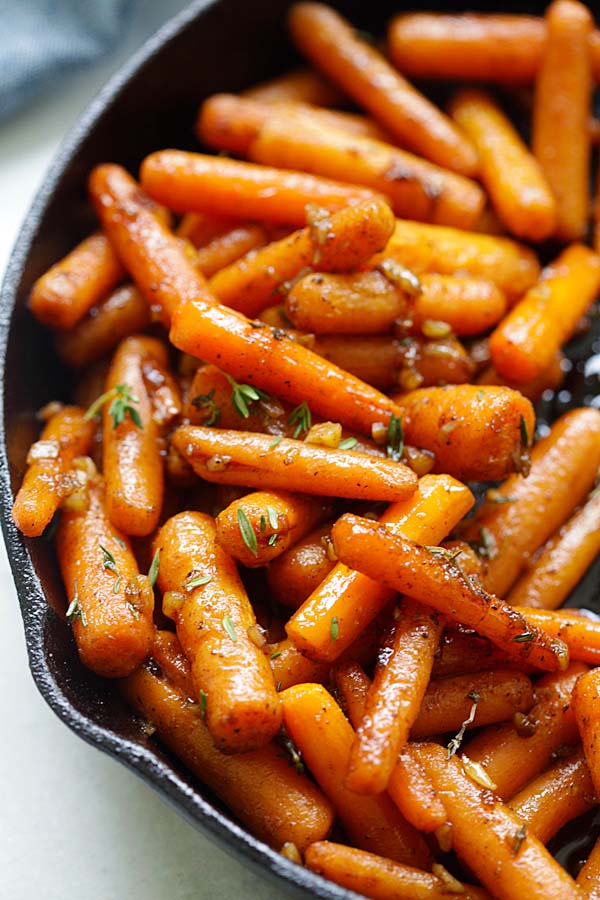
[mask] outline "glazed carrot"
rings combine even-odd
[[[272,561],[267,571],[267,581],[271,593],[277,602],[296,610],[320,584],[335,566],[335,557],[329,552],[331,521],[320,526]]]
[[[305,205],[313,203],[332,211],[354,203],[375,199],[373,192],[357,186],[345,184],[295,171],[285,171],[224,158],[175,150],[162,150],[149,155],[142,164],[140,175],[143,188],[152,196],[166,198],[166,205],[178,212],[199,211],[222,215],[235,215],[247,219],[301,227],[307,223]]]
[[[571,696],[577,680],[588,668],[581,663],[575,661],[566,672],[543,677],[536,685],[536,703],[525,719],[520,719],[519,724],[509,723],[488,727],[481,731],[470,741],[466,750],[469,759],[483,766],[491,781],[496,785],[495,791],[502,799],[508,799],[541,773],[552,761],[554,754],[560,747],[578,742],[578,733],[571,704]]]
[[[352,643],[361,632],[378,614],[393,595],[393,591],[338,562],[329,575],[289,620],[286,626],[287,634],[302,651],[314,658],[332,661],[338,658]],[[433,476],[428,475],[420,479],[417,490],[412,497],[388,508],[380,520],[387,526],[392,526],[407,537],[434,544],[441,540],[457,523],[475,502],[468,488],[447,475]],[[331,636],[331,624],[335,620],[337,627],[335,641]]]
[[[546,390],[557,391],[564,380],[566,371],[563,365],[564,357],[561,351],[557,352],[549,366],[541,372],[539,376],[530,382],[517,384],[504,378],[491,365],[482,370],[475,382],[482,385],[504,385],[519,391],[534,404],[542,397]]]
[[[275,682],[279,691],[284,690],[294,685],[310,682],[324,683],[328,680],[329,672],[329,665],[311,660],[304,656],[300,652],[289,639],[284,639],[276,643],[264,645],[263,650],[270,662]]]
[[[152,202],[128,173],[121,166],[105,164],[94,168],[89,181],[90,195],[99,218],[121,260],[150,305],[152,314],[168,326],[174,310],[179,303],[197,297],[212,302],[203,277],[185,254],[178,240],[152,212]]]
[[[105,506],[104,484],[96,474],[81,472],[87,476],[79,496],[63,507],[57,535],[57,554],[69,604],[67,612],[82,662],[102,677],[119,678],[128,675],[143,662],[150,650],[155,630],[153,619],[154,596],[149,579],[140,575],[129,544],[110,522]]]
[[[390,799],[384,795],[361,797],[349,791],[344,785],[340,773],[346,770],[354,732],[341,710],[323,686],[316,684],[301,684],[289,688],[281,693],[285,728],[299,750],[309,770],[332,804],[350,839],[360,849],[367,849],[398,861],[426,867],[430,859],[429,850],[420,835],[402,817]]]
[[[205,277],[209,278],[215,275],[219,270],[231,265],[251,251],[261,247],[269,242],[268,232],[259,224],[246,223],[237,225],[214,238],[199,249],[196,256],[196,266]]]
[[[589,855],[587,860],[577,876],[576,882],[585,900],[599,900],[600,896],[600,841],[597,840]]]
[[[557,219],[556,236],[563,241],[581,240],[586,235],[589,213],[589,169],[591,146],[589,123],[593,85],[589,39],[593,29],[593,18],[588,8],[575,0],[554,0],[546,10],[545,17],[547,32],[535,84],[532,132],[532,148],[553,191],[557,204]]]
[[[246,567],[264,566],[291,547],[317,524],[331,515],[331,504],[311,497],[291,494],[285,491],[263,491],[248,494],[228,506],[216,517],[217,542],[231,555]]]
[[[560,607],[600,552],[600,488],[596,488],[585,503],[546,544],[513,587],[507,599],[512,605],[553,610]]]
[[[351,891],[374,900],[448,900],[450,895],[448,882],[434,874],[400,864],[375,854],[341,844],[324,841],[315,843],[308,847],[305,856],[305,864],[309,869]],[[452,878],[452,892],[467,900],[489,900],[489,895],[482,889],[463,884]]]
[[[399,754],[408,739],[410,730],[416,718],[426,690],[443,625],[441,618],[429,609],[409,600],[404,600],[398,610],[398,615],[384,639],[384,663],[376,667],[374,679],[366,699],[365,712],[352,747],[345,783],[350,790],[360,794],[377,794],[386,789]]]
[[[199,365],[193,378],[184,407],[184,415],[192,424],[203,425],[213,425],[228,429],[243,429],[249,431],[258,431],[274,435],[293,435],[295,427],[287,423],[292,407],[281,403],[276,397],[261,397],[257,400],[246,400],[243,406],[234,403],[235,396],[235,386],[223,371],[213,365]]]
[[[392,259],[419,275],[428,272],[443,274],[459,274],[490,279],[504,292],[509,304],[513,304],[524,292],[536,282],[540,272],[540,266],[532,250],[508,238],[463,231],[458,229],[397,219],[395,230],[385,250],[370,261],[368,268],[377,268],[386,259]]]
[[[423,447],[434,453],[436,458],[435,470],[449,473],[458,479],[487,481],[500,479],[512,471],[522,471],[527,462],[528,440],[524,442],[524,436],[533,434],[535,419],[532,404],[517,391],[504,387],[465,385],[453,385],[443,388],[430,387],[395,396],[395,400],[404,411],[403,426],[406,439],[416,446]]]
[[[600,744],[599,739],[600,727],[600,721],[598,717],[598,706],[600,669],[595,668],[581,675],[574,687],[572,697],[572,706],[574,715],[581,738],[585,755],[595,789],[597,794],[600,794]]]
[[[154,547],[160,551],[159,586],[161,591],[182,593],[169,611],[174,619],[181,644],[191,663],[196,697],[204,698],[206,705],[206,721],[217,747],[230,752],[245,752],[265,744],[279,729],[281,718],[280,706],[268,660],[251,638],[257,620],[238,575],[234,561],[216,542],[216,531],[213,519],[204,513],[184,512],[173,517],[160,529]]]
[[[337,106],[344,102],[343,95],[317,72],[307,68],[298,68],[290,71],[270,80],[251,87],[244,91],[242,95],[264,102],[299,102],[312,104],[323,107]]]
[[[166,680],[159,678],[146,668],[141,668],[120,685],[121,693],[136,712],[155,727],[157,738],[178,756],[199,780],[210,788],[254,835],[279,850],[285,842],[291,841],[302,851],[314,841],[326,837],[332,825],[333,813],[331,806],[316,786],[304,775],[298,773],[281,747],[272,743],[250,753],[227,755],[215,748],[210,732],[202,720],[201,709]]]
[[[519,666],[522,671],[531,672],[536,670],[522,664],[518,664],[487,639],[480,636],[473,630],[461,627],[452,626],[446,630],[440,642],[439,649],[433,666],[432,675],[433,679],[443,679],[502,668]]]
[[[291,9],[288,20],[293,40],[301,51],[322,71],[360,105],[367,109],[402,145],[438,164],[466,175],[473,175],[477,168],[477,156],[473,147],[446,116],[415,89],[394,69],[376,49],[356,35],[349,23],[330,7],[316,3],[297,3]]]
[[[427,320],[440,321],[447,323],[455,334],[468,336],[484,332],[501,319],[506,310],[506,298],[502,290],[494,283],[492,279],[457,275],[444,275],[433,273],[426,273],[419,276],[420,292],[414,297],[409,316],[417,327],[426,329]]]
[[[288,339],[277,330],[256,326],[241,314],[220,305],[213,305],[202,298],[181,305],[174,316],[170,336],[171,342],[179,349],[219,366],[237,380],[274,393],[283,400],[298,404],[310,398],[312,409],[324,418],[339,422],[349,428],[369,434],[373,423],[379,421],[388,422],[397,409],[387,397],[298,344]]]
[[[419,755],[426,770],[447,809],[452,829],[452,844],[458,856],[498,900],[521,900],[526,897],[536,900],[545,900],[549,897],[559,897],[563,900],[578,900],[579,892],[571,878],[536,837],[523,830],[521,821],[512,811],[496,800],[489,790],[482,787],[469,777],[456,757],[448,760],[445,749],[433,744],[420,746]]]
[[[539,281],[507,315],[492,334],[489,343],[493,365],[500,374],[516,382],[529,382],[541,375],[550,365],[563,344],[574,334],[580,319],[594,301],[600,287],[600,256],[581,244],[573,244],[543,271]]]
[[[337,555],[343,563],[377,580],[383,586],[395,591],[406,593],[415,600],[426,604],[453,619],[475,629],[501,647],[509,656],[526,661],[548,671],[563,670],[568,666],[568,650],[561,641],[555,641],[539,630],[531,627],[520,614],[464,577],[456,565],[439,554],[406,538],[398,531],[367,519],[346,513],[333,525],[332,536]]]
[[[151,319],[148,304],[137,288],[130,284],[119,287],[111,292],[95,306],[69,331],[56,333],[55,344],[57,352],[63,361],[72,368],[80,368],[100,359],[108,353],[124,339],[147,328]]]
[[[212,292],[219,301],[251,317],[255,316],[264,308],[272,304],[278,290],[306,269],[317,267],[325,271],[345,271],[356,268],[385,246],[394,228],[394,218],[387,203],[375,200],[340,210],[329,215],[326,210],[315,210],[309,226],[253,252],[215,274],[208,283]]]
[[[12,517],[17,528],[28,537],[39,537],[51,521],[61,502],[75,484],[71,484],[68,473],[74,459],[89,453],[95,429],[93,423],[85,420],[83,410],[75,406],[66,406],[59,409],[47,422],[38,441],[31,446],[27,459],[27,468],[13,506]]]
[[[417,485],[417,478],[413,471],[401,463],[352,450],[336,450],[285,438],[275,443],[270,436],[248,432],[228,431],[197,426],[181,426],[173,437],[174,446],[192,466],[198,475],[206,481],[280,490],[288,489],[300,493],[309,491],[319,496],[347,497],[357,499],[397,501],[413,494]]]
[[[526,619],[553,637],[563,640],[569,648],[571,658],[585,662],[591,665],[600,665],[600,622],[583,611],[576,609],[562,609],[558,610],[538,609],[522,606],[516,608],[523,614]]]
[[[114,526],[130,535],[147,535],[157,527],[161,511],[164,489],[164,474],[159,442],[159,432],[144,375],[144,368],[156,360],[161,367],[167,365],[167,350],[163,343],[153,337],[128,337],[118,348],[111,364],[105,387],[108,395],[103,405],[103,468],[107,486],[107,511]]]
[[[594,786],[582,749],[565,759],[560,759],[546,771],[527,785],[506,804],[527,826],[528,832],[533,834],[545,844],[568,822],[586,812],[596,803]]]
[[[96,232],[84,240],[59,262],[53,266],[35,282],[29,300],[29,307],[37,319],[49,327],[65,330],[72,328],[95,305],[124,279],[126,273],[107,236],[101,232]]]
[[[226,216],[219,216],[198,212],[184,214],[175,231],[177,236],[187,240],[199,249],[205,246],[218,237],[244,224],[239,218]]]
[[[600,411],[583,408],[568,412],[553,424],[549,434],[532,448],[530,472],[526,480],[514,474],[487,496],[486,501],[475,516],[462,530],[462,538],[480,542],[485,554],[484,585],[489,592],[504,596],[527,565],[529,559],[565,521],[576,506],[582,502],[594,484],[600,461]]]
[[[480,175],[492,203],[501,220],[513,234],[526,240],[543,241],[552,235],[556,227],[557,211],[555,199],[539,163],[528,149],[511,122],[491,96],[484,91],[462,90],[453,97],[450,108],[451,116],[470,138],[478,151],[480,162]]]
[[[192,699],[195,693],[189,661],[185,655],[178,638],[174,632],[157,629],[154,636],[150,653],[151,657],[160,669],[159,676],[165,679],[175,688],[180,691],[187,697]]]

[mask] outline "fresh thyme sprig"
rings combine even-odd
[[[119,384],[114,388],[105,392],[93,402],[86,412],[84,417],[87,422],[98,415],[106,403],[110,401],[109,414],[113,421],[113,427],[116,428],[124,422],[126,415],[142,431],[144,427],[139,413],[134,404],[139,403],[139,399],[127,385]]]

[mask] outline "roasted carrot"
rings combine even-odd
[[[184,653],[176,633],[167,630],[157,629],[154,636],[150,653],[151,657],[158,666],[161,672],[155,673],[164,678],[175,688],[191,699],[195,696],[190,663]]]
[[[600,678],[600,669],[596,668],[582,674],[574,686],[572,697],[572,706],[574,715],[581,738],[586,759],[597,795],[600,795],[600,720],[598,716],[598,706]]]
[[[433,273],[424,273],[419,278],[420,290],[413,299],[408,316],[415,325],[424,331],[431,329],[431,323],[447,323],[455,334],[468,336],[478,334],[487,330],[501,319],[506,310],[506,298],[503,292],[491,278],[469,277],[458,275],[444,275]]]
[[[523,438],[534,433],[535,414],[531,403],[517,391],[504,387],[465,385],[452,385],[445,388],[430,387],[395,396],[395,401],[403,410],[403,424],[405,437],[410,443],[435,453],[435,470],[449,473],[458,479],[487,481],[500,479],[512,471],[522,471],[527,463],[528,441]]]
[[[600,841],[596,841],[589,855],[587,860],[577,876],[576,883],[580,889],[585,900],[599,900],[600,896]]]
[[[227,429],[239,429],[262,432],[276,436],[282,435],[292,436],[295,429],[288,421],[292,407],[281,403],[277,398],[256,393],[257,400],[250,394],[242,404],[237,400],[236,385],[223,371],[211,364],[204,365],[200,364],[193,377],[184,406],[184,416],[194,425],[212,425]]]
[[[554,0],[545,11],[546,35],[535,84],[532,132],[532,148],[555,195],[557,206],[556,236],[563,241],[579,240],[585,237],[589,215],[589,169],[591,146],[589,123],[593,85],[589,39],[593,30],[593,18],[587,7],[575,0]]]
[[[111,678],[125,677],[140,665],[149,653],[155,631],[153,620],[154,598],[150,580],[140,574],[128,541],[112,525],[106,513],[104,483],[94,472],[90,461],[88,469],[82,471],[84,479],[79,492],[63,508],[57,535],[57,553],[68,602],[67,617],[71,623],[79,654],[84,664],[100,675]]]
[[[285,625],[288,635],[301,650],[312,658],[334,661],[348,648],[369,622],[373,620],[393,595],[393,591],[338,562],[327,577]],[[417,490],[410,499],[392,505],[379,521],[398,530],[407,537],[435,544],[447,534],[470,508],[474,499],[468,488],[447,475],[431,476],[427,475],[420,480]],[[335,641],[330,627],[335,620]]]
[[[317,204],[331,211],[351,204],[374,199],[374,194],[370,190],[295,171],[285,171],[224,158],[175,150],[162,150],[147,156],[142,165],[140,175],[143,188],[154,198],[163,197],[167,206],[177,212],[199,211],[222,215],[236,215],[245,219],[302,227],[307,223],[306,204]]]
[[[346,769],[354,733],[339,707],[325,688],[317,684],[301,684],[289,688],[281,693],[285,728],[299,750],[305,763],[320,787],[331,802],[350,839],[361,849],[367,849],[398,861],[426,867],[430,859],[430,853],[421,836],[402,817],[390,799],[384,795],[361,797],[349,791],[344,785],[340,775]]]
[[[326,210],[314,210],[314,216],[307,227],[255,251],[216,273],[210,280],[210,290],[219,301],[252,317],[258,315],[262,309],[272,304],[279,290],[284,289],[286,282],[293,280],[302,271],[318,267],[322,271],[346,271],[358,267],[385,246],[394,228],[394,217],[387,203],[377,200],[342,209],[329,215]]]
[[[479,542],[485,559],[484,585],[488,591],[504,596],[527,565],[528,560],[561,525],[593,486],[600,463],[600,411],[582,408],[567,413],[554,423],[549,434],[535,445],[531,453],[531,467],[527,480],[513,474],[495,490],[489,491],[485,502],[476,515],[462,530],[462,537]]]
[[[443,679],[487,671],[508,666],[512,668],[518,665],[524,672],[535,671],[530,668],[522,665],[507,657],[503,651],[488,640],[480,636],[471,629],[453,626],[446,629],[440,643],[431,676],[436,679]]]
[[[89,310],[99,302],[123,280],[126,273],[107,236],[101,232],[96,232],[77,245],[67,256],[53,266],[35,282],[29,300],[29,307],[38,320],[49,327],[65,330],[72,328]]]
[[[204,247],[215,239],[229,232],[239,226],[243,226],[243,221],[236,217],[220,216],[197,212],[184,214],[175,232],[178,236],[190,242],[198,249]]]
[[[344,98],[337,89],[316,72],[307,68],[292,70],[270,80],[248,88],[244,91],[242,95],[265,102],[300,102],[313,104],[324,107],[336,106],[343,103]]]
[[[395,591],[406,593],[418,602],[424,603],[453,619],[475,629],[501,647],[508,655],[529,662],[547,671],[564,670],[568,664],[568,648],[561,642],[550,638],[544,633],[529,626],[525,619],[497,598],[464,577],[453,561],[402,536],[401,532],[382,524],[347,513],[337,520],[332,529],[332,537],[337,555],[343,563],[377,580],[383,586]]]
[[[297,772],[280,747],[273,743],[249,753],[226,755],[215,748],[210,732],[203,721],[201,708],[163,678],[159,678],[146,668],[141,668],[120,685],[121,693],[136,712],[155,727],[158,738],[183,761],[186,766],[224,802],[238,819],[261,840],[278,850],[286,842],[291,841],[302,851],[314,841],[326,837],[333,823],[333,812],[330,804],[316,786],[305,776]]]
[[[50,523],[61,502],[77,484],[69,478],[69,470],[74,459],[89,453],[95,429],[93,423],[86,421],[83,410],[75,406],[65,406],[57,410],[46,423],[39,440],[32,445],[28,453],[26,470],[12,509],[12,518],[18,529],[28,537],[39,537]]]
[[[292,494],[285,491],[263,491],[248,494],[226,507],[216,518],[217,542],[231,555],[246,567],[264,566],[279,556],[303,537],[317,524],[331,515],[331,504],[312,497]]]
[[[529,382],[518,384],[503,377],[490,365],[483,369],[477,377],[476,383],[483,385],[504,385],[519,391],[534,404],[542,397],[546,390],[557,391],[564,380],[566,372],[564,365],[564,357],[561,351],[557,352],[549,366],[536,378]]]
[[[231,265],[248,253],[267,244],[269,240],[269,236],[265,228],[258,224],[250,223],[246,224],[239,224],[214,238],[198,250],[195,261],[198,269],[207,279],[213,276],[220,270]]]
[[[287,438],[275,441],[270,436],[248,432],[228,431],[197,426],[181,426],[173,437],[174,446],[192,466],[198,475],[207,481],[279,490],[289,489],[299,493],[308,491],[319,496],[345,497],[359,499],[397,501],[413,494],[418,482],[413,471],[402,463],[351,450],[335,450]]]
[[[363,107],[407,148],[445,167],[466,175],[473,175],[477,169],[477,155],[473,147],[447,117],[406,81],[385,59],[377,50],[358,36],[347,21],[334,10],[321,3],[296,3],[291,9],[288,21],[294,42],[305,55],[336,84]]]
[[[579,892],[571,878],[536,837],[528,833],[514,813],[494,798],[493,794],[470,778],[457,757],[448,759],[445,750],[437,745],[429,744],[419,748],[419,756],[447,810],[452,829],[452,844],[457,854],[498,900],[521,900],[526,896],[534,900],[545,900],[550,896],[568,900],[577,900]]]
[[[505,114],[489,94],[471,89],[459,92],[452,100],[450,110],[452,117],[471,139],[479,154],[481,178],[488,192],[491,201],[501,220],[513,234],[526,240],[543,241],[552,235],[556,227],[557,215],[556,201],[539,163],[530,152]]]
[[[151,313],[168,326],[177,304],[196,297],[212,302],[204,279],[184,252],[178,240],[152,212],[153,203],[129,174],[121,166],[105,164],[94,168],[89,181],[90,195],[99,218],[121,260],[150,305]]]
[[[296,610],[322,582],[335,565],[335,558],[332,553],[332,545],[330,541],[331,521],[320,526],[272,561],[267,571],[267,581],[271,593],[278,603]]]
[[[590,618],[586,612],[575,609],[567,609],[553,610],[521,606],[516,608],[523,614],[526,619],[553,637],[563,640],[569,648],[571,658],[593,665],[600,665],[600,621],[596,618]]]
[[[573,244],[542,272],[540,279],[497,327],[490,337],[490,348],[493,365],[500,374],[515,382],[529,382],[541,375],[550,365],[563,344],[573,335],[580,319],[594,301],[600,287],[600,256],[581,244]]]
[[[508,799],[544,770],[552,760],[554,754],[561,746],[578,743],[578,733],[571,704],[571,696],[578,679],[588,668],[581,663],[574,662],[566,672],[543,677],[536,685],[536,703],[526,717],[519,717],[518,723],[506,723],[485,728],[470,741],[466,750],[469,759],[483,766],[488,777],[496,786],[494,790],[502,799]]]
[[[310,682],[324,683],[328,680],[329,672],[329,664],[313,661],[302,655],[295,645],[287,638],[272,644],[264,644],[263,650],[269,660],[275,681],[279,691],[283,690],[294,685]]]

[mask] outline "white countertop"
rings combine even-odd
[[[0,748],[0,896],[16,900],[210,900],[245,898],[273,900],[282,894],[204,838],[131,773],[75,736],[56,718],[38,694],[28,670],[21,619],[4,546],[0,540],[0,718],[3,727]],[[108,63],[73,76],[29,109],[0,126],[0,274],[4,268],[21,221],[62,136],[118,63],[159,20],[185,5],[181,0],[162,0],[159,12],[144,8],[144,22],[134,22],[127,42]]]

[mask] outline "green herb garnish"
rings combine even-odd
[[[240,532],[245,545],[255,557],[258,555],[257,538],[249,519],[244,509],[239,507],[237,511],[237,518]]]
[[[354,448],[358,442],[357,438],[353,437],[349,437],[341,442],[338,446],[338,449],[343,450],[349,450]]]
[[[524,417],[521,414],[520,419],[520,432],[521,442],[525,448],[529,448],[529,437],[527,425]]]
[[[203,425],[207,426],[217,426],[221,417],[221,412],[214,399],[215,389],[213,388],[206,394],[202,395],[198,395],[191,400],[192,405],[199,411],[204,411]]]
[[[306,399],[304,401],[293,409],[290,414],[288,420],[288,425],[296,425],[293,435],[293,439],[297,439],[303,431],[308,432],[312,425],[312,415]]]
[[[524,632],[512,638],[512,642],[521,643],[533,642],[535,639],[535,633],[531,632]]]
[[[269,395],[257,388],[251,385],[238,383],[228,374],[224,373],[232,388],[232,403],[237,413],[242,417],[247,419],[250,414],[249,407],[256,401],[269,399]]]
[[[438,546],[424,546],[424,548],[434,555],[442,557],[449,563],[453,563],[462,552],[461,548],[453,550]]]
[[[205,717],[207,705],[207,700],[208,698],[206,693],[204,690],[200,690],[199,693],[200,715],[203,720]]]
[[[70,603],[66,613],[66,618],[72,625],[75,621],[80,620],[83,627],[87,626],[87,621],[85,613],[80,605],[77,580],[74,580],[74,596]]]
[[[339,635],[339,624],[337,616],[334,616],[331,621],[330,626],[330,641],[332,642],[336,641]]]
[[[237,636],[234,624],[228,614],[224,614],[222,621],[223,627],[226,632],[230,638],[233,642],[237,642]]]
[[[404,447],[404,438],[402,422],[400,418],[392,414],[387,431],[387,448],[386,446],[387,457],[395,461],[400,461],[401,459]]]
[[[154,554],[148,573],[148,577],[150,581],[151,586],[154,587],[158,576],[159,571],[160,559],[160,548],[157,548]]]
[[[113,421],[113,428],[116,428],[124,422],[126,415],[142,431],[144,427],[139,413],[134,404],[139,403],[139,398],[133,394],[127,385],[121,384],[102,394],[86,411],[84,418],[87,421],[97,416],[106,403],[110,401],[109,413]]]
[[[281,656],[281,651],[276,651],[270,655],[270,659],[273,660]]]
[[[275,530],[278,528],[278,519],[279,517],[277,511],[271,506],[267,506],[267,513],[270,526]]]
[[[272,449],[279,445],[283,438],[283,436],[277,436],[269,445],[268,449]]]
[[[188,580],[184,583],[184,587],[186,591],[190,591],[197,587],[202,586],[212,581],[212,576],[206,575],[194,577]]]
[[[480,699],[479,695],[476,691],[472,691],[466,696],[473,701],[469,714],[462,724],[461,727],[456,735],[447,745],[447,758],[449,759],[457,753],[460,748],[465,733],[468,726],[474,722],[477,705]]]
[[[521,826],[515,834],[513,840],[512,855],[515,856],[517,855],[527,835],[527,828],[526,824],[522,824]]]
[[[115,580],[113,588],[114,594],[118,593],[121,581],[121,576],[119,571],[113,554],[100,544],[100,548],[102,552],[103,556],[102,562],[103,568],[115,575]]]

